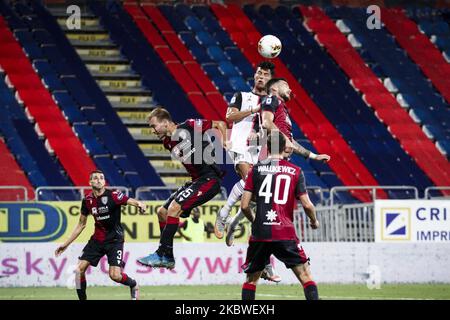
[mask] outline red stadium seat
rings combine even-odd
[[[172,51],[167,45],[162,45],[164,46],[159,46],[154,48],[157,53],[160,57],[165,63],[172,62],[178,62],[179,60]]]
[[[190,74],[192,77],[202,90],[204,93],[213,92],[218,93],[217,90],[212,83],[205,73],[198,64],[198,63],[190,61],[191,62],[185,62],[184,64],[186,69]]]

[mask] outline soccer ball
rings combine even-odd
[[[265,35],[259,40],[258,45],[258,50],[259,54],[265,58],[269,58],[269,59],[277,57],[280,54],[282,47],[281,41],[275,36],[271,35]]]

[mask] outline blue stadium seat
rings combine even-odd
[[[106,157],[95,157],[94,160],[95,164],[105,173],[105,178],[107,181],[109,185],[116,186],[127,186],[130,184],[125,180],[124,176],[119,173],[119,169],[110,158]]]
[[[76,134],[82,141],[89,154],[93,156],[104,155],[109,155],[105,148],[97,139],[93,131],[92,127],[85,124],[74,124],[73,129]]]
[[[234,91],[251,91],[251,86],[248,85],[242,78],[243,77],[230,77],[229,80],[229,82]]]
[[[189,30],[196,32],[205,31],[205,30],[200,20],[197,18],[193,16],[189,16],[185,18],[184,23]]]
[[[210,45],[207,49],[207,52],[210,57],[217,62],[223,61],[227,61],[228,60],[225,54],[219,46],[215,45],[211,46]]]
[[[195,36],[196,39],[199,44],[206,47],[210,46],[214,46],[217,45],[217,42],[208,32],[204,31],[198,31]]]
[[[227,77],[238,76],[240,75],[238,71],[234,65],[228,61],[221,61],[220,63],[219,61],[218,67],[219,71],[225,76]]]

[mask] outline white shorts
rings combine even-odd
[[[243,153],[241,153],[230,151],[229,152],[230,157],[232,158],[234,163],[234,167],[236,168],[239,163],[248,163],[252,165],[254,165],[258,163],[259,156],[261,148],[257,147],[258,148],[250,148],[246,151]]]

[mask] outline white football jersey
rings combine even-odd
[[[231,146],[230,150],[237,153],[244,153],[248,151],[248,138],[253,129],[258,132],[261,126],[261,116],[259,111],[258,113],[251,114],[239,121],[233,123],[230,140],[231,142]],[[261,103],[262,96],[257,95],[252,92],[237,92],[230,101],[229,107],[234,107],[241,111],[251,110],[252,107],[255,108]]]

